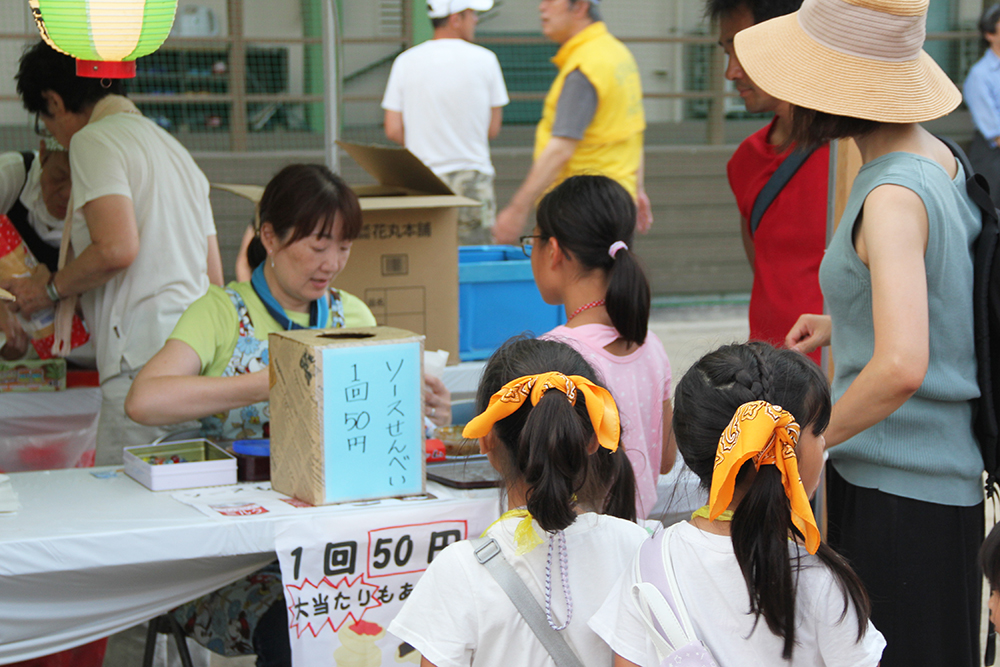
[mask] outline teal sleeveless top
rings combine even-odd
[[[820,284],[833,324],[831,343],[835,368],[833,399],[838,400],[872,357],[874,348],[871,275],[854,250],[853,230],[867,195],[880,184],[896,184],[911,190],[921,198],[928,213],[929,235],[925,257],[929,314],[929,366],[921,387],[905,404],[881,422],[829,450],[833,467],[850,483],[907,498],[956,506],[971,506],[983,501],[982,471],[983,463],[972,429],[972,400],[978,397],[972,311],[973,246],[982,225],[979,213],[966,194],[964,173],[960,165],[954,180],[937,162],[917,155],[897,152],[884,155],[863,166],[854,183],[841,221],[820,267]]]

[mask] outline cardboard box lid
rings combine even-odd
[[[450,194],[426,195],[420,194],[419,190],[398,186],[374,185],[372,186],[351,186],[359,198],[361,211],[370,211],[406,209],[420,209],[449,208],[459,206],[479,206],[481,202],[462,196]],[[259,203],[265,188],[257,185],[220,183],[211,183],[212,187],[235,194],[247,199],[255,204]],[[0,289],[0,300],[4,292]],[[432,177],[437,178],[428,170]]]
[[[427,195],[454,195],[453,191],[442,181],[422,162],[406,148],[356,144],[337,140],[337,145],[350,155],[356,162],[382,186],[392,186],[404,189],[411,189]]]
[[[407,149],[381,146],[354,144],[337,140],[338,145],[379,183],[375,186],[351,186],[360,197],[362,210],[388,210],[402,208],[445,208],[459,206],[480,206],[480,201],[457,195],[423,163]]]
[[[286,338],[319,349],[342,347],[353,347],[366,345],[411,342],[421,341],[426,337],[408,330],[385,326],[349,328],[348,327],[329,329],[300,329],[289,331],[269,333],[269,337]]]

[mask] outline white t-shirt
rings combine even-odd
[[[102,382],[120,373],[123,358],[133,369],[142,366],[161,348],[186,307],[207,292],[207,237],[216,233],[209,198],[209,182],[184,147],[154,123],[138,114],[117,113],[87,125],[72,136],[70,155],[73,218],[72,247],[78,257],[92,242],[81,208],[88,202],[109,195],[124,195],[133,201],[140,248],[133,264],[104,284],[81,295],[81,304],[96,347],[99,374]]]
[[[512,665],[553,666],[554,662],[505,593],[482,564],[476,560],[470,542],[464,541],[449,546],[433,561],[390,626],[389,631],[411,645],[438,667],[506,667]],[[598,608],[648,533],[636,524],[608,516],[585,512],[565,530],[569,583],[573,614],[568,628],[560,633],[586,667],[608,667],[612,659],[610,649],[587,625],[587,620]],[[523,556],[516,556],[513,534],[521,518],[507,518],[492,526],[487,533],[499,543],[503,555],[543,607],[548,540]],[[554,621],[560,625],[566,621],[566,607],[557,560],[554,554],[552,577],[552,606]]]
[[[721,667],[873,667],[878,664],[886,644],[883,637],[870,622],[863,638],[857,642],[857,613],[850,603],[846,616],[840,620],[844,608],[841,591],[830,570],[816,557],[793,543],[789,548],[800,552],[801,560],[796,601],[796,642],[791,661],[782,660],[783,640],[771,632],[762,617],[754,630],[754,616],[748,613],[749,599],[745,582],[734,554],[730,537],[707,533],[684,521],[671,535],[670,553],[681,597],[689,615],[697,637],[707,646]],[[634,561],[625,571],[611,594],[590,622],[590,626],[609,643],[616,653],[638,665],[659,665],[655,650],[632,600],[631,587],[636,581]]]
[[[42,198],[40,181],[41,175],[41,166],[37,151],[26,178],[23,158],[21,152],[7,152],[0,155],[0,213],[7,213],[19,199],[28,211],[28,221],[41,240],[57,249],[60,245],[64,220],[54,218],[48,212]]]
[[[494,171],[490,158],[488,134],[492,108],[505,106],[509,101],[500,66],[495,54],[487,49],[460,39],[432,39],[409,49],[398,56],[392,66],[382,105],[384,109],[402,113],[406,147],[435,173],[439,175],[461,170],[473,170],[492,176]]]

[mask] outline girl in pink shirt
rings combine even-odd
[[[637,481],[636,516],[645,518],[657,501],[656,483],[659,475],[670,471],[676,457],[671,428],[670,365],[661,341],[648,328],[650,305],[650,286],[641,266],[629,247],[634,240],[636,205],[626,190],[616,182],[603,176],[574,176],[563,182],[540,201],[534,233],[521,239],[522,247],[530,254],[535,281],[546,304],[564,304],[568,321],[542,337],[560,340],[574,346],[601,375],[614,396],[621,413],[623,443]]]

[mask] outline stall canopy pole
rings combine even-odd
[[[335,173],[340,173],[340,168],[338,149],[336,142],[339,137],[340,124],[339,113],[339,104],[341,83],[340,68],[337,8],[334,0],[323,0],[322,7],[324,72],[326,81],[325,90],[325,160],[328,167]]]

